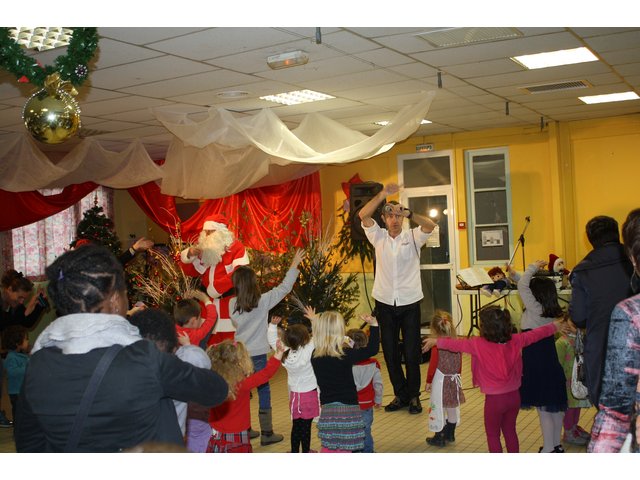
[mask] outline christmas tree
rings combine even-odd
[[[73,248],[79,244],[86,243],[87,241],[103,245],[110,249],[118,257],[121,253],[121,243],[117,235],[114,230],[114,222],[104,214],[103,207],[97,205],[97,199],[94,206],[83,213],[83,218],[79,223],[76,230],[76,239],[69,245]]]
[[[309,326],[309,322],[304,316],[303,309],[304,305],[313,307],[317,313],[334,309],[342,314],[347,324],[353,317],[358,304],[354,304],[359,295],[355,272],[343,277],[341,270],[344,260],[335,258],[335,249],[331,244],[332,239],[321,235],[315,236],[306,234],[305,257],[299,267],[300,273],[291,293],[279,304],[271,310],[271,314],[286,317],[285,323],[303,323]],[[289,267],[294,251],[293,247],[285,254],[251,251],[251,265],[257,275],[261,291],[265,292],[274,287],[282,281]]]

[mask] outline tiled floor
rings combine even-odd
[[[420,415],[411,415],[405,410],[389,413],[380,408],[374,412],[373,435],[377,452],[398,453],[486,453],[487,449],[483,423],[483,407],[484,397],[477,388],[472,388],[469,357],[463,354],[463,364],[462,377],[466,400],[461,409],[461,423],[456,430],[456,442],[443,448],[432,447],[425,443],[425,437],[434,435],[427,431],[427,417],[428,395],[423,391],[421,398],[424,410]],[[285,441],[262,448],[258,438],[252,441],[255,453],[283,453],[290,450],[289,437],[291,423],[287,408],[287,395],[286,372],[282,367],[271,381],[274,431],[285,436]],[[522,410],[518,417],[518,430],[521,452],[536,453],[543,442],[541,436],[537,413],[533,410]],[[0,452],[16,452],[12,439],[12,429],[0,429]],[[378,357],[383,369],[384,393],[384,405],[393,399],[393,392],[388,380],[383,358],[381,353]],[[586,430],[590,430],[595,412],[595,408],[583,410],[579,424]],[[254,429],[258,429],[257,412],[257,393],[252,400],[252,416]],[[311,448],[319,450],[320,446],[315,427],[312,432]],[[585,452],[585,447],[564,444],[566,452]],[[428,364],[423,364],[422,371],[424,378]]]

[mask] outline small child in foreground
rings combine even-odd
[[[472,356],[472,364],[473,384],[480,387],[481,392],[485,394],[484,421],[489,453],[502,453],[500,434],[504,435],[507,453],[519,453],[519,442],[516,430],[516,421],[520,408],[520,387],[523,367],[521,353],[523,348],[544,338],[552,336],[556,331],[564,327],[564,322],[559,319],[540,327],[521,333],[512,333],[512,325],[509,312],[497,306],[489,306],[480,310],[480,336],[467,339],[435,338],[428,338],[423,341],[423,353],[437,345],[440,350],[468,353]]]
[[[435,345],[431,352],[426,384],[426,391],[430,393],[429,421],[428,426],[430,431],[436,432],[434,436],[426,439],[426,443],[433,446],[444,447],[446,442],[455,442],[455,430],[460,418],[460,405],[466,401],[461,385],[461,379],[460,375],[462,362],[461,353],[438,349]],[[436,310],[430,324],[431,333],[440,338],[457,338],[452,316],[447,312],[440,310]]]
[[[383,395],[383,385],[379,361],[372,357],[356,364],[352,367],[353,375],[358,394],[358,399],[363,418],[365,430],[364,448],[362,453],[374,453],[374,442],[371,431],[374,418],[374,407],[378,408],[381,404]],[[367,347],[369,339],[365,331],[361,329],[351,329],[347,331],[347,335],[353,342],[353,348],[358,349]]]

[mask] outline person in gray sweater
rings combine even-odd
[[[236,329],[235,339],[242,342],[246,347],[251,357],[256,372],[265,368],[270,348],[267,337],[269,311],[279,303],[292,289],[299,274],[298,266],[303,258],[304,250],[297,250],[294,255],[290,267],[283,280],[280,284],[267,292],[261,293],[255,272],[248,266],[240,266],[232,273],[232,281],[237,295],[230,300],[229,309],[231,321]],[[259,405],[259,416],[261,445],[268,445],[282,441],[284,436],[273,432],[270,388],[268,382],[258,387]]]

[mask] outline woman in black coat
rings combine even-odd
[[[60,316],[45,329],[35,342],[21,393],[18,400],[15,428],[16,451],[21,452],[118,452],[151,441],[184,445],[171,399],[196,402],[206,406],[214,406],[226,400],[229,387],[217,373],[190,365],[167,353],[160,352],[153,342],[141,338],[137,328],[124,319],[127,309],[126,287],[122,266],[111,252],[103,246],[86,245],[65,253],[46,269],[49,295]],[[77,444],[69,443],[70,434],[84,393],[98,363],[113,344],[122,346],[108,368],[83,421]]]

